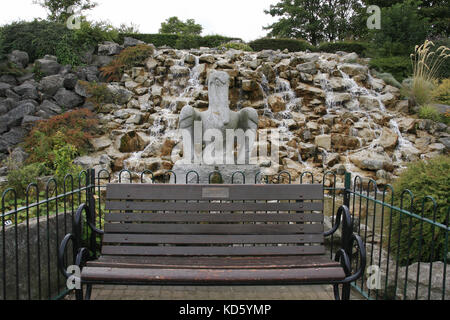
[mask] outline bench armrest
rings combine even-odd
[[[350,237],[353,232],[353,222],[351,217],[350,212],[347,206],[344,205],[339,208],[337,213],[335,225],[334,225],[330,231],[324,233],[324,236],[327,237],[332,235],[336,233],[336,232],[339,228],[341,223],[341,217],[343,221],[343,227],[342,225],[343,230],[342,235],[344,238],[345,236]]]
[[[92,219],[91,212],[90,208],[85,204],[82,204],[77,210],[75,216],[75,227],[76,227],[78,231],[81,225],[81,221],[82,213],[85,212],[86,216],[86,221],[90,229],[95,233],[102,235],[104,234],[104,231],[97,228],[93,222],[92,224]]]
[[[64,259],[69,242],[72,242],[73,248],[73,255],[74,253],[73,260],[75,265],[81,269],[89,258],[88,250],[85,248],[77,248],[78,242],[76,238],[71,234],[67,234],[62,241],[59,248],[58,253],[58,268],[62,275],[67,279],[73,275],[73,274],[67,272],[68,266],[65,266]]]
[[[351,261],[348,253],[345,249],[340,249],[335,256],[335,261],[340,262],[345,271],[346,277],[341,283],[350,283],[355,281],[362,277],[366,267],[366,253],[365,246],[360,236],[354,233],[351,238],[350,247],[351,249],[355,243],[357,244],[359,256],[359,265],[358,269],[354,272],[352,272]]]

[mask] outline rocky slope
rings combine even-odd
[[[288,170],[296,180],[301,172],[312,171],[319,180],[324,172],[331,171],[338,173],[338,183],[342,182],[342,175],[346,170],[365,177],[374,179],[380,184],[386,184],[399,174],[408,162],[447,153],[450,146],[450,129],[444,124],[415,118],[409,114],[408,100],[400,100],[400,90],[372,76],[367,66],[367,60],[359,58],[356,54],[340,52],[333,54],[323,53],[266,51],[254,53],[231,50],[226,51],[206,48],[195,50],[177,50],[159,47],[146,62],[146,67],[138,67],[126,71],[120,82],[108,84],[108,90],[114,94],[114,100],[97,108],[98,117],[106,135],[92,139],[93,153],[76,159],[76,163],[88,167],[102,168],[115,173],[123,169],[139,172],[151,169],[158,177],[171,168],[181,154],[181,138],[177,131],[178,115],[182,107],[188,104],[198,108],[208,108],[206,80],[209,70],[225,70],[231,77],[230,93],[231,109],[236,110],[245,107],[255,108],[260,116],[259,129],[279,128],[282,134],[280,146],[280,165],[269,168],[267,162],[262,164],[264,173],[273,175],[282,170]],[[106,64],[125,47],[111,42],[99,45],[98,54],[90,57],[93,65],[73,70],[68,66],[60,66],[52,56],[37,61],[45,76],[39,83],[29,75],[19,78],[4,76],[0,78],[0,154],[20,141],[33,122],[76,107],[94,107],[84,100],[90,96],[79,80],[99,81],[98,67]],[[19,60],[22,55],[24,67],[29,63],[23,53],[15,52],[9,58]],[[137,44],[128,38],[125,46]]]

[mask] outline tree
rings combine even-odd
[[[428,19],[430,23],[428,33],[429,36],[441,36],[448,37],[450,33],[450,0],[423,0],[416,3],[416,9],[419,15],[423,17]],[[382,8],[386,8],[391,7],[397,4],[405,4],[409,0],[364,0],[366,5],[376,5]]]
[[[49,20],[58,22],[65,23],[70,16],[74,14],[74,11],[78,12],[89,10],[97,6],[97,4],[91,0],[33,0],[33,3],[37,4],[43,7],[49,11]],[[69,8],[72,6],[74,10],[69,13]]]
[[[382,50],[382,55],[401,55],[408,54],[413,51],[415,45],[421,45],[426,38],[429,28],[428,19],[420,15],[417,9],[421,1],[413,0],[407,0],[389,7],[382,8],[381,17],[381,30],[372,30],[370,34],[378,48]]]
[[[187,19],[186,22],[181,21],[179,18],[174,16],[167,19],[165,22],[161,23],[161,27],[158,33],[169,34],[192,35],[199,35],[203,32],[203,28],[200,24],[196,24],[195,19]]]
[[[351,35],[357,35],[358,28],[355,27],[356,19],[361,8],[361,3],[357,0],[282,0],[275,5],[271,5],[269,10],[264,11],[274,17],[276,16],[281,17],[279,21],[263,28],[270,31],[269,36],[306,39],[315,45],[322,41],[327,41],[342,40]]]

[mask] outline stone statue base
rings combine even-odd
[[[211,184],[232,184],[232,177],[235,172],[242,171],[245,175],[245,184],[255,184],[255,176],[257,184],[261,183],[262,178],[260,173],[258,174],[261,170],[258,165],[213,165],[191,164],[185,164],[175,163],[175,164],[172,170],[176,173],[176,184],[186,184],[186,174],[190,171],[196,171],[199,176],[199,184],[209,184],[210,173],[217,171],[222,175],[222,182],[219,175],[215,175],[211,176]],[[239,173],[234,174],[234,184],[243,184],[243,175]],[[190,173],[187,182],[190,184],[197,184],[197,175],[194,173]],[[170,183],[174,184],[175,182],[173,175],[171,175]]]

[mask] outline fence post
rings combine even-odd
[[[349,208],[350,210],[350,201],[351,183],[351,173],[347,172],[345,174],[344,194],[343,204]]]
[[[95,192],[95,169],[89,169],[88,172],[88,178],[87,197],[86,201],[89,208],[91,214],[90,217],[90,222],[94,225],[96,225],[96,209],[95,196],[94,198]],[[90,237],[90,249],[91,247],[93,257],[96,257],[97,249],[96,241],[98,236],[94,233],[96,232],[91,232]]]

